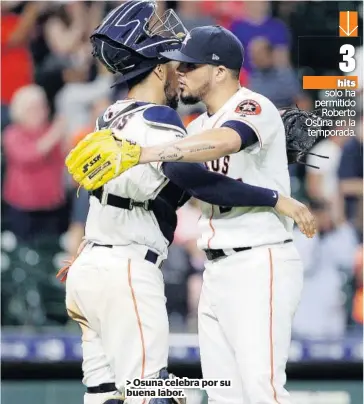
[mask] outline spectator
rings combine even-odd
[[[71,216],[70,220],[70,224],[68,228],[66,236],[67,236],[66,248],[68,253],[70,257],[76,257],[78,249],[83,239],[85,231],[85,227],[88,213],[89,205],[89,194],[84,188],[80,188],[78,192],[75,192],[72,202]]]
[[[233,1],[229,0],[221,1],[206,1],[202,0],[202,9],[204,13],[210,16],[215,19],[217,24],[225,27],[229,27],[234,19],[241,18],[244,13],[244,6],[245,2],[239,1]]]
[[[182,121],[185,127],[186,127],[193,121],[198,118],[203,111],[197,111],[199,110],[194,111],[192,110],[190,111],[192,112],[183,114],[182,119]]]
[[[243,87],[248,87],[248,74],[244,67],[243,67],[240,72],[239,78],[240,84]]]
[[[188,278],[187,288],[188,296],[188,319],[187,324],[190,331],[197,332],[197,317],[199,297],[200,295],[202,283],[202,272],[204,268],[204,262],[206,258],[204,252],[198,249],[196,240],[200,237],[200,232],[198,226],[198,220],[201,214],[198,204],[200,203],[193,198],[191,200],[178,210],[178,223],[175,234],[175,243],[184,247],[184,248],[188,254],[191,267],[193,270]]]
[[[307,156],[307,163],[315,166],[319,166],[319,169],[317,169],[307,166],[306,171],[306,188],[309,199],[317,199],[331,201],[335,220],[343,220],[342,213],[341,203],[339,195],[339,183],[337,174],[340,162],[343,147],[348,138],[343,136],[331,136],[321,141],[314,146],[311,151],[316,154],[325,156],[329,159],[321,159],[312,155]],[[335,127],[334,130],[344,130],[346,127]]]
[[[167,8],[166,0],[159,0],[157,3],[157,13],[159,17],[162,17],[165,12]]]
[[[363,116],[358,118],[356,124],[357,136],[348,140],[344,146],[339,166],[338,174],[339,178],[339,188],[341,197],[343,198],[344,214],[347,220],[351,222],[357,229],[362,238],[362,210],[363,188]]]
[[[63,219],[62,214],[62,208],[65,201],[63,182],[64,154],[62,143],[65,137],[64,122],[59,118],[52,122],[49,121],[47,100],[43,89],[35,85],[30,85],[17,90],[12,99],[10,106],[10,112],[13,124],[8,126],[4,133],[4,155],[6,163],[3,198],[8,206],[6,215],[9,222],[10,229],[18,237],[24,241],[28,241],[37,236],[44,235],[58,234]]]
[[[167,300],[167,309],[169,317],[170,327],[173,332],[185,332],[192,314],[190,309],[194,310],[193,317],[196,318],[197,314],[197,307],[191,307],[190,300],[191,287],[195,286],[195,282],[196,276],[200,278],[199,270],[194,267],[188,252],[182,245],[176,244],[172,244],[169,249],[168,258],[163,265],[162,270],[165,283],[165,293]]]
[[[89,106],[95,101],[102,98],[110,97],[111,93],[111,87],[113,80],[112,76],[103,65],[97,63],[98,74],[95,80],[90,82],[85,80],[67,83],[57,95],[56,100],[56,111],[61,115],[65,117],[67,121],[67,131],[70,133],[81,130],[86,126],[90,124]]]
[[[178,1],[177,12],[182,22],[187,29],[189,31],[196,27],[200,26],[213,25],[215,24],[215,20],[211,17],[202,13],[201,5],[202,7],[201,1]]]
[[[318,233],[311,239],[306,238],[299,230],[295,229],[294,234],[294,240],[304,265],[304,283],[301,301],[295,316],[293,330],[296,337],[305,338],[340,338],[345,334],[348,314],[345,309],[345,302],[343,290],[344,283],[343,279],[348,279],[353,275],[354,261],[354,256],[358,243],[353,227],[347,223],[336,225],[331,214],[331,207],[327,202],[318,200],[311,203],[311,210],[315,214],[318,228]]]
[[[103,98],[97,98],[91,105],[89,109],[88,116],[89,114],[88,121],[89,123],[78,131],[76,131],[75,135],[70,138],[71,144],[70,149],[76,146],[78,142],[84,138],[88,134],[94,131],[97,119],[101,116],[111,103],[109,98],[105,97]]]
[[[67,59],[72,57],[73,53],[78,51],[79,47],[84,44],[84,36],[86,29],[87,20],[85,17],[85,13],[87,13],[86,5],[80,1],[75,1],[68,4],[64,4],[62,9],[59,9],[51,14],[46,23],[45,30],[47,41],[54,58],[63,58]],[[59,38],[63,38],[60,42]]]
[[[9,124],[8,104],[9,106],[12,97],[16,90],[33,82],[33,70],[32,59],[29,47],[29,42],[37,20],[43,6],[42,2],[29,2],[25,5],[21,14],[16,14],[13,9],[21,2],[8,1],[10,2],[1,2],[1,131]]]
[[[352,318],[356,324],[360,325],[360,328],[362,332],[363,320],[363,244],[358,249],[355,258],[355,286],[356,288],[353,300]]]
[[[282,20],[286,25],[291,26],[290,22],[291,18],[291,14],[295,12],[296,11],[298,6],[297,2],[287,1],[285,2],[277,2],[277,3],[273,5],[276,6],[277,16],[280,20]]]
[[[246,54],[244,65],[245,69],[250,73],[253,68],[249,49],[252,40],[257,37],[263,37],[272,45],[273,53],[273,62],[274,66],[290,66],[289,46],[290,38],[288,29],[282,21],[271,17],[270,1],[255,1],[253,2],[245,2],[244,7],[244,14],[243,18],[232,22],[230,29],[240,40],[245,48]]]
[[[65,84],[71,83],[86,82],[93,79],[95,74],[95,65],[91,53],[91,45],[89,39],[92,29],[97,26],[104,11],[104,4],[101,2],[86,2],[76,1],[74,2],[57,2],[50,5],[46,17],[43,18],[41,26],[42,30],[40,37],[35,45],[38,47],[45,47],[46,51],[38,61],[39,65],[37,69],[37,83],[43,86],[51,103],[52,110],[54,110],[54,101],[57,94]],[[33,53],[37,53],[40,49],[35,49]]]
[[[70,224],[67,233],[67,249],[70,256],[72,257],[76,256],[78,248],[81,243],[84,236],[85,227],[89,206],[89,201],[88,192],[82,188],[76,190],[77,184],[72,184],[73,193]],[[94,101],[91,107],[90,118],[90,125],[87,126],[80,131],[76,133],[76,135],[70,139],[71,144],[69,148],[73,148],[81,139],[94,130],[97,118],[103,113],[110,104],[109,99],[105,98]]]
[[[248,80],[248,88],[265,96],[271,100],[277,108],[282,108],[297,105],[305,109],[309,107],[307,100],[302,91],[295,72],[291,67],[287,66],[283,67],[274,65],[273,46],[264,38],[256,38],[251,41],[249,48],[250,59],[252,64],[252,70]]]

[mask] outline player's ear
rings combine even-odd
[[[224,66],[217,66],[215,69],[215,77],[217,82],[219,82],[224,81],[228,72],[226,67]]]
[[[162,81],[166,80],[165,79],[166,73],[166,68],[164,64],[160,64],[155,67],[154,72],[158,78]]]

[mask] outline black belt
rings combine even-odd
[[[153,263],[151,264],[156,264],[158,260],[159,256],[158,254],[149,249],[148,250],[144,258],[147,261]],[[108,244],[104,244],[92,243],[92,247],[99,247],[112,248],[115,246]],[[159,264],[159,268],[161,268],[163,263],[163,261]]]
[[[148,211],[148,210],[152,210],[153,206],[154,200],[149,200],[141,202],[135,201],[133,199],[120,197],[112,194],[107,194],[104,201],[103,195],[104,191],[102,187],[90,192],[90,195],[95,196],[102,204],[109,205],[115,207],[124,209],[131,210],[135,207],[141,207]]]
[[[224,253],[223,249],[206,249],[205,251],[204,249],[207,259],[210,260],[214,260],[219,258],[228,256],[228,255]],[[254,247],[243,247],[241,248],[233,248],[232,250],[236,252],[240,252],[252,249]],[[293,241],[292,239],[288,239],[283,242],[285,244]]]
[[[104,383],[97,386],[91,387],[87,387],[87,393],[91,394],[104,393],[112,392],[117,390],[115,384],[113,383]]]

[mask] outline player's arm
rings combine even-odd
[[[153,161],[170,161],[203,162],[215,160],[223,156],[236,153],[244,149],[248,153],[255,153],[261,149],[268,146],[282,129],[282,121],[276,107],[267,99],[263,97],[258,100],[252,99],[246,99],[239,102],[236,107],[224,113],[219,119],[221,123],[219,128],[215,128],[207,130],[195,135],[172,143],[164,144],[149,148],[142,148],[139,163],[145,163]]]
[[[148,147],[142,148],[139,162],[140,164],[158,161],[167,162],[179,161],[190,162],[203,162],[215,160],[223,156],[235,153],[241,150],[244,143],[240,133],[228,126],[219,128],[208,130],[194,136],[191,136],[174,142]],[[247,132],[254,132],[246,124]]]
[[[297,224],[301,231],[309,237],[313,237],[316,231],[315,220],[311,213],[305,205],[291,197],[287,197],[271,189],[251,185],[229,178],[217,173],[209,172],[202,164],[194,163],[186,163],[166,162],[161,166],[164,174],[170,181],[188,192],[188,194],[198,199],[211,204],[229,207],[248,206],[273,207],[278,213],[292,218]]]
[[[142,148],[139,163],[146,163],[152,161],[169,161],[202,162],[215,160],[227,155],[236,153],[255,144],[260,145],[260,141],[259,128],[266,124],[268,112],[264,115],[260,113],[261,107],[258,103],[259,113],[255,116],[243,116],[235,111],[229,112],[223,117],[227,120],[221,124],[221,127],[207,130],[200,133],[172,143],[165,144],[161,144],[155,147]],[[270,133],[271,124],[264,133]]]
[[[186,191],[192,196],[200,200],[211,204],[229,207],[248,206],[260,206],[273,207],[277,204],[278,198],[278,192],[271,189],[250,185],[225,176],[221,174],[208,171],[204,165],[199,163],[183,163],[167,162],[162,165],[163,174],[173,183]]]
[[[164,128],[163,132],[174,133],[172,142],[167,140],[143,147],[129,140],[123,138],[123,131],[115,129],[99,130],[88,135],[70,152],[66,159],[67,168],[74,179],[88,190],[96,189],[125,171],[138,164],[174,161],[199,162],[210,161],[235,152],[252,145],[258,143],[258,135],[249,124],[234,119],[228,120],[219,128],[207,131],[193,137],[185,138],[186,132],[180,119],[176,113],[169,108],[160,106],[155,106],[146,110],[143,115],[145,122],[152,127],[160,127]]]

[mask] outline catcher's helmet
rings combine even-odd
[[[159,54],[164,51],[179,49],[187,31],[173,10],[167,10],[160,18],[157,14],[157,5],[156,0],[129,0],[111,11],[91,35],[91,42],[93,46],[93,53],[107,69],[113,73],[122,73],[121,81],[125,81],[141,74],[161,63],[168,61]]]

